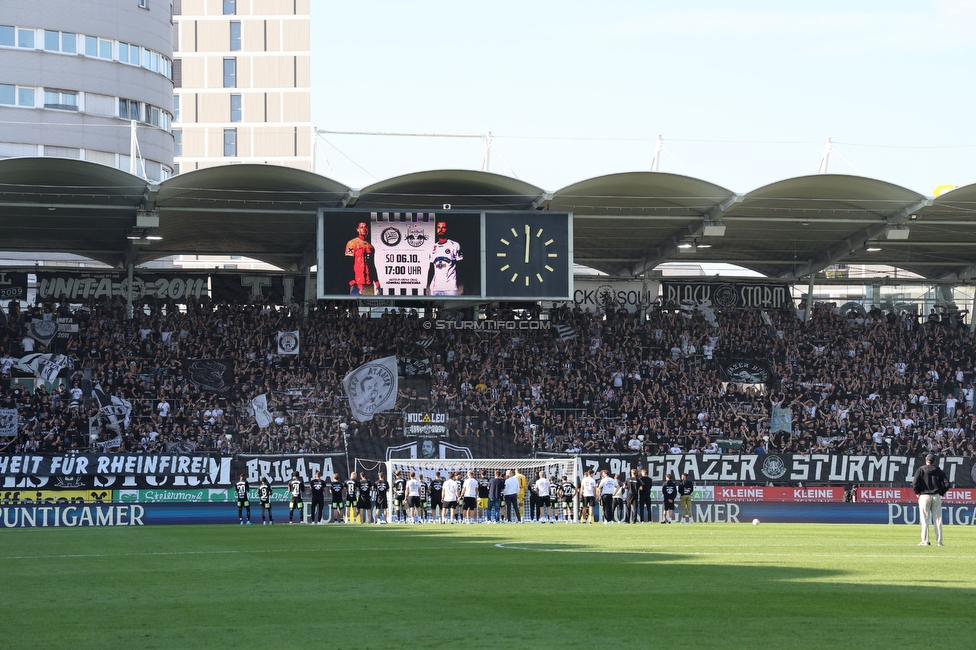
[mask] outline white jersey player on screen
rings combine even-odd
[[[447,238],[447,228],[445,222],[437,222],[436,227],[436,234],[437,238],[429,257],[431,268],[429,276],[428,295],[459,295],[460,293],[457,283],[457,262],[463,260],[463,256],[460,246],[457,242]]]

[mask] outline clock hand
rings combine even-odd
[[[525,248],[525,257],[524,261],[527,265],[529,262],[530,240],[530,227],[527,223],[525,226],[526,243]]]

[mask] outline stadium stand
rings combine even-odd
[[[551,329],[488,333],[466,330],[429,331],[415,312],[394,309],[375,319],[358,314],[353,303],[318,302],[305,317],[298,306],[198,304],[182,310],[171,304],[148,303],[133,320],[125,320],[125,303],[116,298],[79,306],[39,304],[22,311],[14,300],[6,306],[7,323],[0,333],[0,407],[19,403],[21,426],[17,436],[1,441],[3,453],[80,450],[89,447],[89,420],[99,409],[81,388],[96,384],[133,405],[129,423],[111,450],[161,453],[177,443],[220,452],[290,453],[342,451],[344,435],[392,440],[402,430],[401,413],[391,411],[362,424],[350,421],[340,382],[344,374],[367,360],[391,354],[430,360],[430,383],[401,389],[400,409],[447,411],[456,436],[504,438],[516,454],[539,452],[608,453],[717,453],[728,445],[747,451],[973,455],[974,336],[964,328],[903,313],[843,314],[831,305],[819,305],[806,325],[790,311],[765,313],[754,309],[716,310],[717,329],[700,314],[661,304],[642,317],[614,311],[596,314],[566,307],[513,312],[495,309],[490,318],[548,320],[577,335],[563,338]],[[67,386],[30,393],[9,380],[12,360],[23,355],[24,324],[31,320],[72,313],[79,319],[79,331],[67,341]],[[232,360],[233,386],[223,393],[203,390],[188,379],[183,363],[190,358]],[[717,360],[730,357],[760,359],[768,363],[773,378],[765,385],[741,384],[724,376]],[[277,356],[273,341],[278,330],[301,330],[301,355]],[[249,410],[252,397],[271,395],[275,421],[261,430]],[[770,414],[773,407],[792,409],[792,432],[770,432]]]

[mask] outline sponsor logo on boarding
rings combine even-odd
[[[787,468],[782,459],[777,456],[768,456],[764,461],[762,467],[762,473],[770,479],[778,479],[785,475],[787,471]]]

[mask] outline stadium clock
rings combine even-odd
[[[486,235],[486,294],[491,297],[534,298],[565,298],[569,297],[570,260],[569,231],[569,215],[535,212],[525,213],[487,213],[485,221]]]

